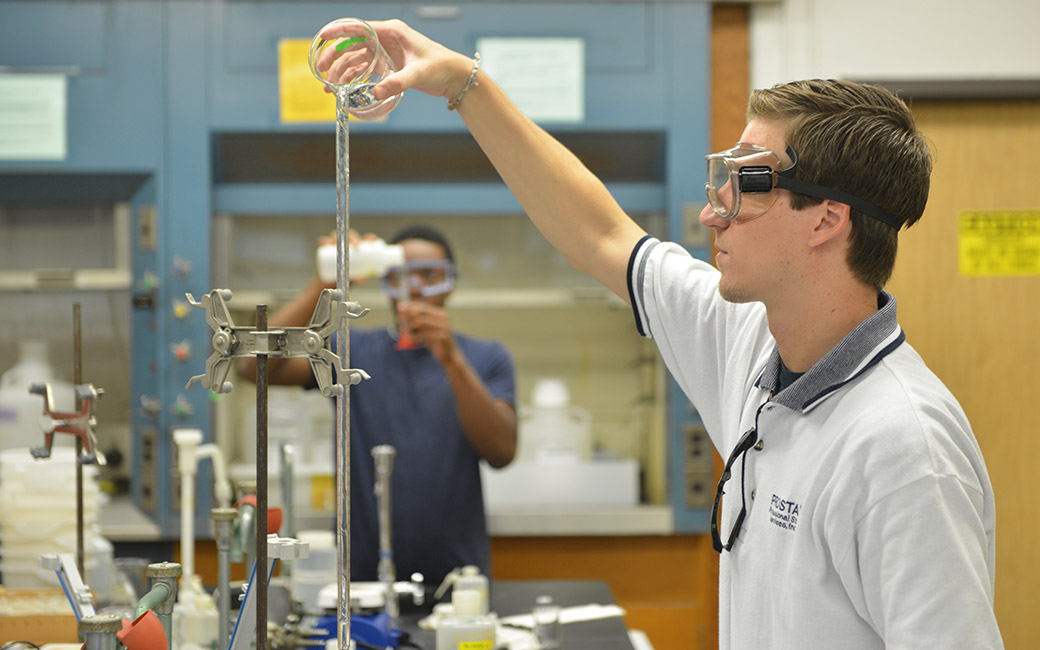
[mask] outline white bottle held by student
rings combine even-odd
[[[379,278],[391,267],[404,265],[405,259],[403,245],[389,244],[383,240],[377,239],[363,239],[349,246],[349,276],[351,280]],[[335,244],[324,244],[318,247],[316,255],[318,274],[321,282],[332,283],[337,280],[337,252]]]

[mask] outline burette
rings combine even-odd
[[[371,26],[363,21],[352,19],[339,19],[320,29],[311,45],[309,63],[312,72],[336,97],[336,282],[345,302],[349,302],[349,118],[351,114],[363,119],[383,116],[393,109],[401,96],[395,95],[380,101],[374,98],[371,88],[394,69]],[[336,536],[338,552],[338,577],[337,634],[339,650],[354,648],[350,634],[350,394],[346,385],[336,394],[336,432],[335,455],[337,493],[336,498]],[[342,319],[337,336],[337,355],[340,361],[339,374],[349,370],[349,319]]]

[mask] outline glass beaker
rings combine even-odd
[[[560,627],[560,618],[561,608],[555,604],[551,596],[543,595],[537,598],[532,612],[533,616],[533,630],[540,648],[544,650],[556,650],[561,646]]]
[[[314,76],[338,94],[345,93],[347,110],[350,114],[363,119],[375,119],[388,114],[400,102],[400,93],[377,101],[372,92],[373,87],[396,70],[389,56],[379,43],[377,34],[369,24],[359,19],[343,18],[331,22],[319,30],[312,42],[309,55],[309,65]]]

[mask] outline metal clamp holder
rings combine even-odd
[[[369,309],[362,309],[357,302],[342,302],[342,292],[336,289],[326,289],[320,294],[310,324],[304,327],[286,327],[257,332],[253,327],[235,325],[226,303],[232,298],[232,292],[227,289],[214,289],[197,302],[189,292],[186,296],[191,305],[205,309],[207,323],[214,331],[212,338],[213,353],[206,360],[206,374],[194,376],[187,382],[186,389],[198,382],[213,393],[230,393],[233,385],[227,379],[231,369],[231,359],[261,354],[273,358],[308,358],[322,396],[330,397],[342,393],[345,385],[355,385],[371,377],[363,370],[342,368],[341,359],[331,350],[330,339],[345,318],[359,318],[368,313]],[[341,381],[334,382],[333,367],[339,374]]]
[[[52,389],[48,383],[32,383],[29,389],[30,393],[43,396],[44,402],[40,423],[45,439],[45,445],[32,447],[30,451],[33,457],[39,459],[51,457],[54,433],[69,433],[79,438],[83,445],[83,453],[78,459],[78,463],[106,465],[105,456],[96,449],[96,440],[94,429],[97,423],[94,413],[94,403],[105,391],[100,388],[96,388],[91,384],[75,385],[76,394],[80,401],[80,412],[59,412],[54,409]]]

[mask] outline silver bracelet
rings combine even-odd
[[[465,86],[454,100],[449,101],[447,105],[448,110],[453,111],[457,108],[468,91],[473,87],[480,85],[475,80],[477,73],[479,69],[481,60],[479,52],[474,53],[474,63],[472,71]]]

